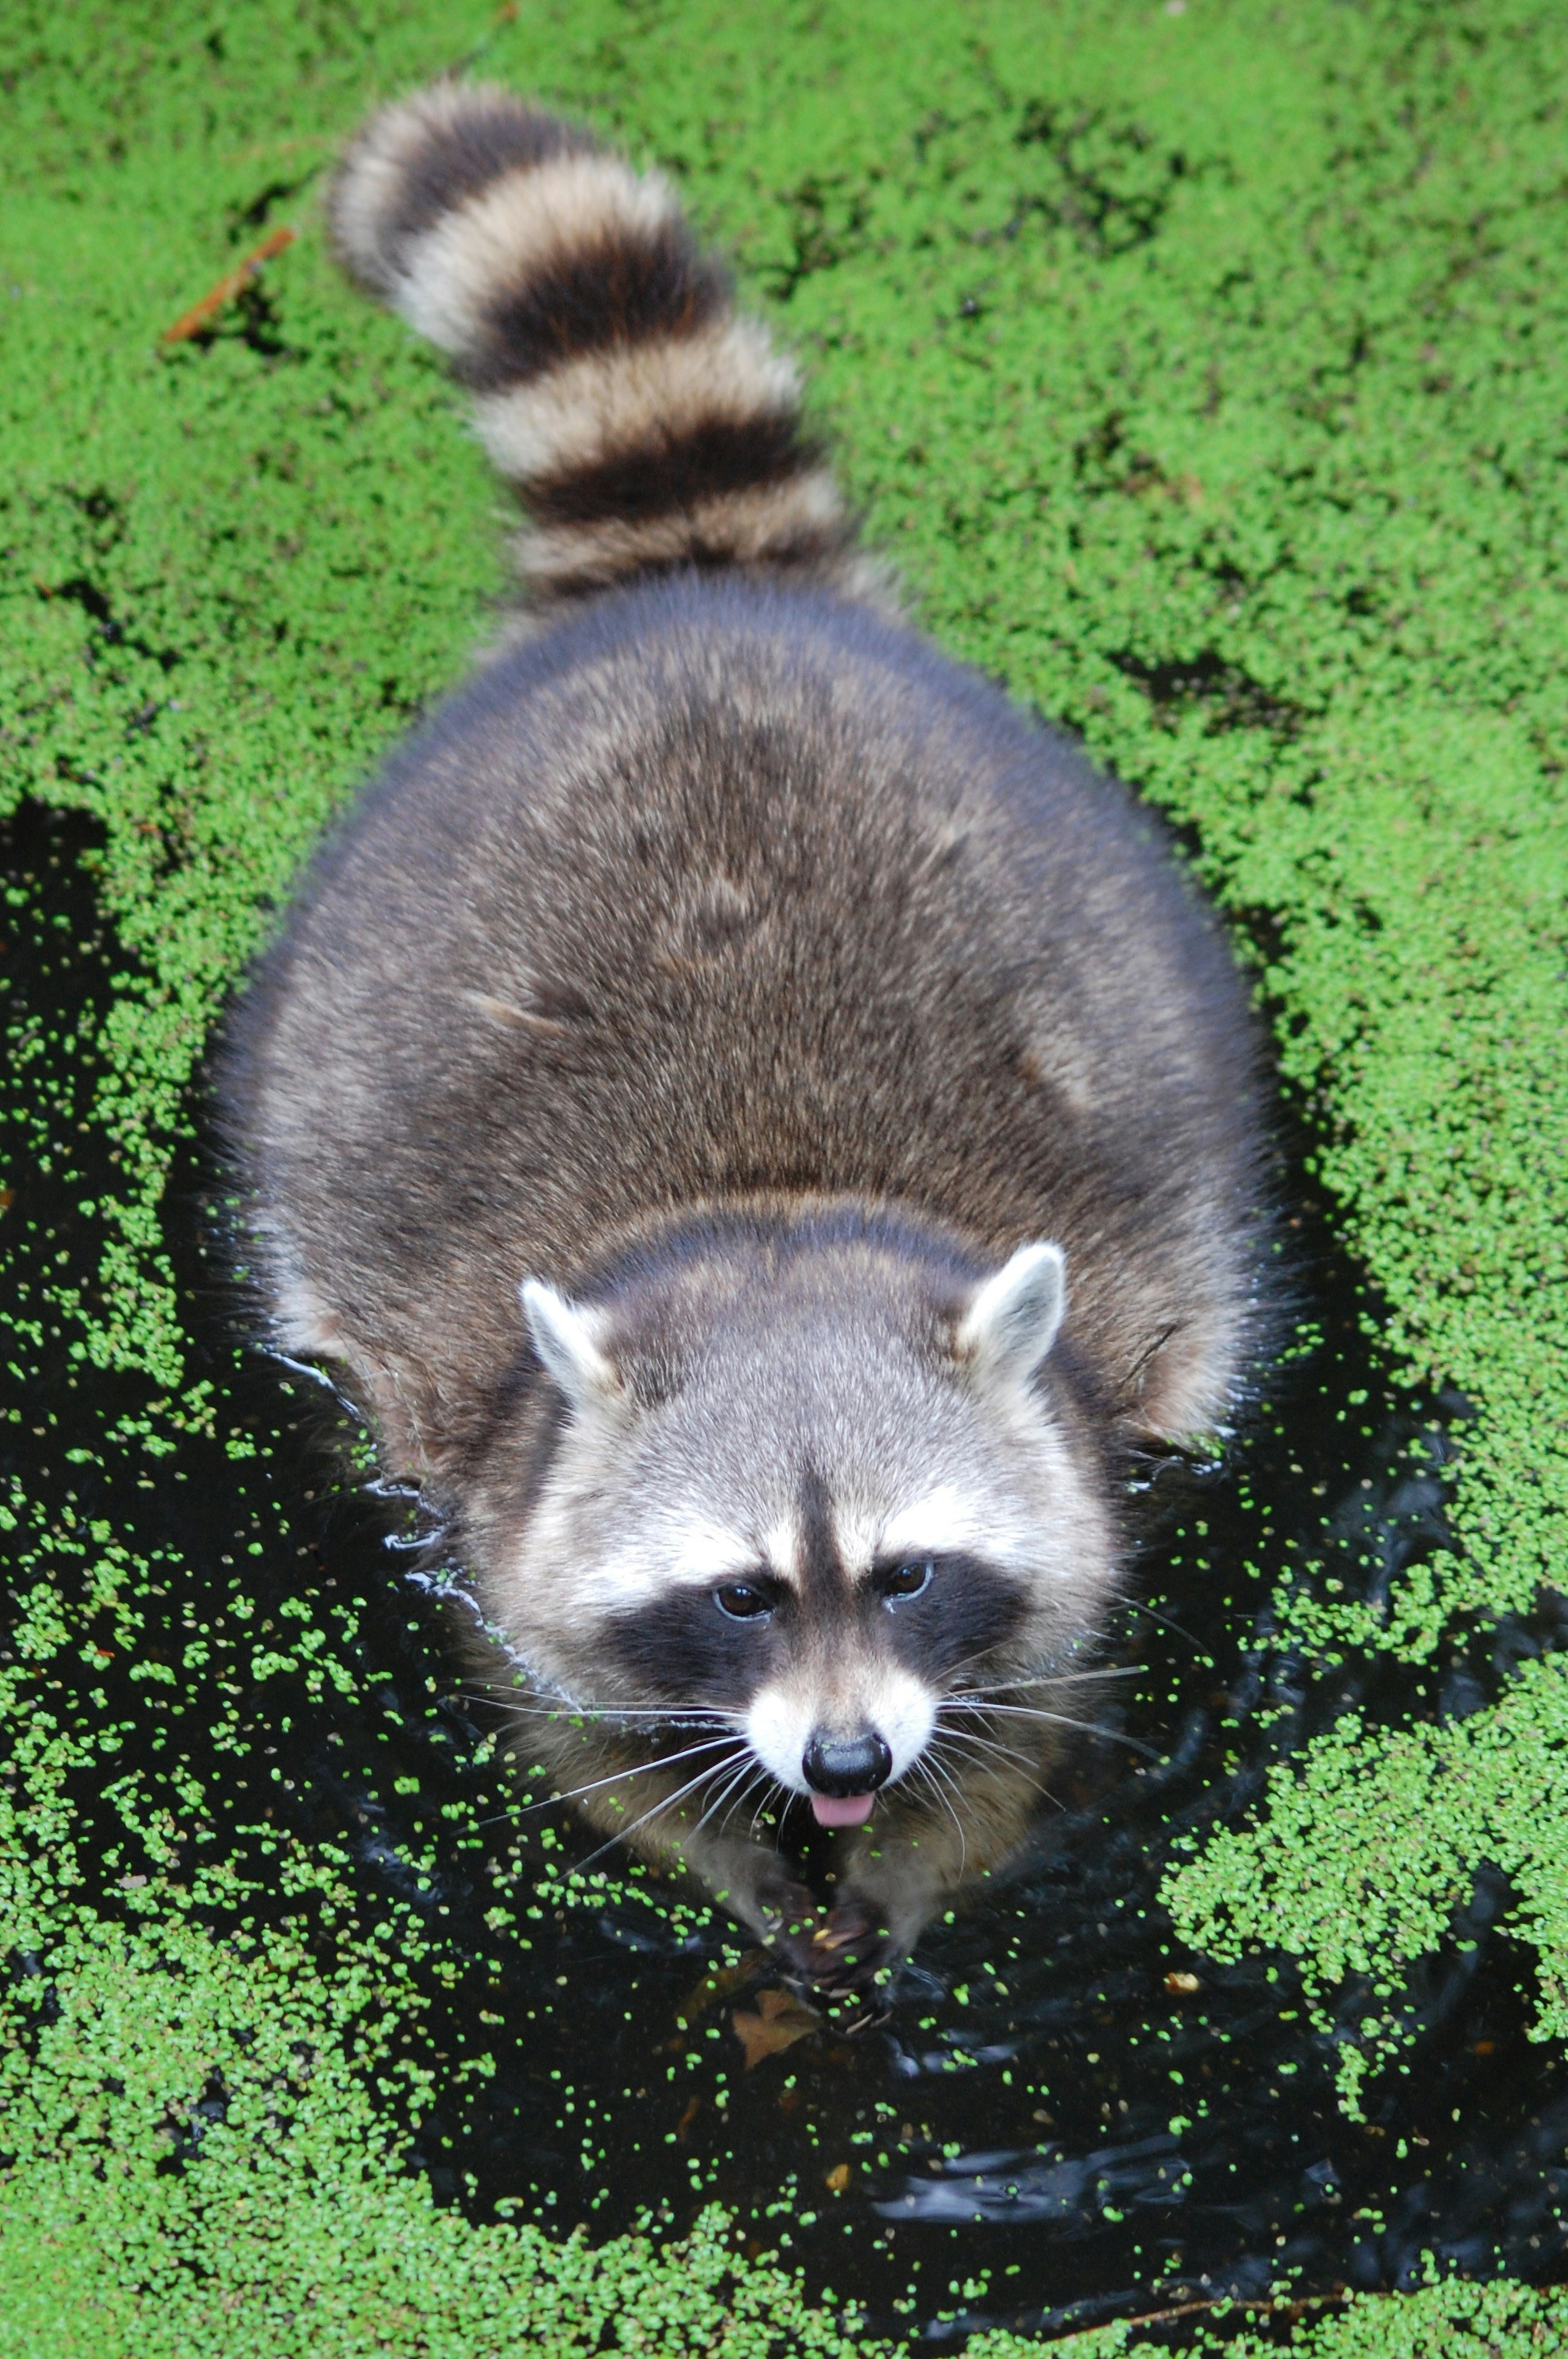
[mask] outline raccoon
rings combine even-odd
[[[424,1490],[470,1572],[520,1735],[603,1833],[695,1876],[818,1983],[864,1978],[908,1950],[934,1908],[1024,1840],[1126,1566],[1129,1465],[1224,1428],[1264,1334],[1263,1086],[1247,998],[1224,941],[1147,817],[1075,748],[907,628],[802,417],[800,379],[691,234],[670,185],[501,89],[445,82],[376,114],[346,152],[329,201],[332,238],[347,268],[450,356],[492,460],[522,496],[521,607],[471,680],[404,745],[322,853],[233,1018],[221,1091],[272,1332],[284,1350],[336,1364],[373,1420],[387,1473]],[[802,1883],[797,1832],[837,1848],[829,1908]]]

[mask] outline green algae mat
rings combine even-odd
[[[5,325],[0,748],[5,888],[4,1483],[0,2352],[107,2354],[821,2354],[1298,2348],[1331,2359],[1568,2350],[1568,1614],[1553,1589],[1568,1501],[1567,686],[1568,16],[1512,0],[781,1],[763,12],[690,0],[128,0],[7,5],[0,310]],[[452,66],[541,92],[670,168],[811,375],[845,475],[936,637],[1075,730],[1165,813],[1256,972],[1283,1081],[1279,1188],[1295,1261],[1297,1332],[1228,1470],[1175,1470],[1124,1629],[1114,1743],[1021,1877],[927,1941],[871,2034],[792,2011],[722,1920],[589,1848],[558,1811],[528,1810],[457,1669],[460,1582],[426,1571],[404,1504],[371,1494],[362,1440],[313,1378],[243,1350],[201,1075],[222,1004],[316,837],[388,744],[461,673],[502,583],[502,505],[431,358],[339,282],[319,234],[320,175],[369,102]],[[183,341],[163,332],[265,242],[273,255]]]

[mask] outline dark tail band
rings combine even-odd
[[[818,580],[849,595],[886,600],[879,571],[856,548],[853,528],[819,450],[801,429],[799,376],[758,323],[735,314],[729,275],[694,239],[672,187],[657,173],[639,175],[585,132],[490,86],[441,82],[373,116],[344,156],[329,202],[338,254],[353,274],[446,353],[474,395],[478,430],[495,466],[516,488],[531,516],[516,545],[519,566],[535,607],[678,566],[741,566]]]

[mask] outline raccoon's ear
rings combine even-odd
[[[977,1377],[1022,1390],[1052,1347],[1061,1325],[1066,1304],[1065,1257],[1059,1245],[1041,1241],[1020,1247],[1002,1268],[978,1288],[960,1320],[955,1338],[957,1353]]]
[[[545,1370],[575,1410],[607,1404],[620,1397],[622,1387],[619,1374],[601,1346],[602,1322],[599,1313],[576,1306],[546,1283],[528,1278],[521,1286],[521,1297],[533,1343]]]

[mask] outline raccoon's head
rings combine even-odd
[[[1065,1366],[1065,1260],[1055,1244],[1030,1243],[989,1272],[917,1231],[842,1217],[654,1256],[574,1299],[538,1281],[523,1288],[534,1347],[559,1410],[552,1448],[515,1535],[489,1549],[488,1607],[533,1673],[575,1703],[719,1714],[782,1788],[808,1798],[823,1824],[859,1824],[879,1789],[907,1775],[934,1737],[943,1700],[1065,1663],[1092,1628],[1116,1565],[1102,1452]]]

